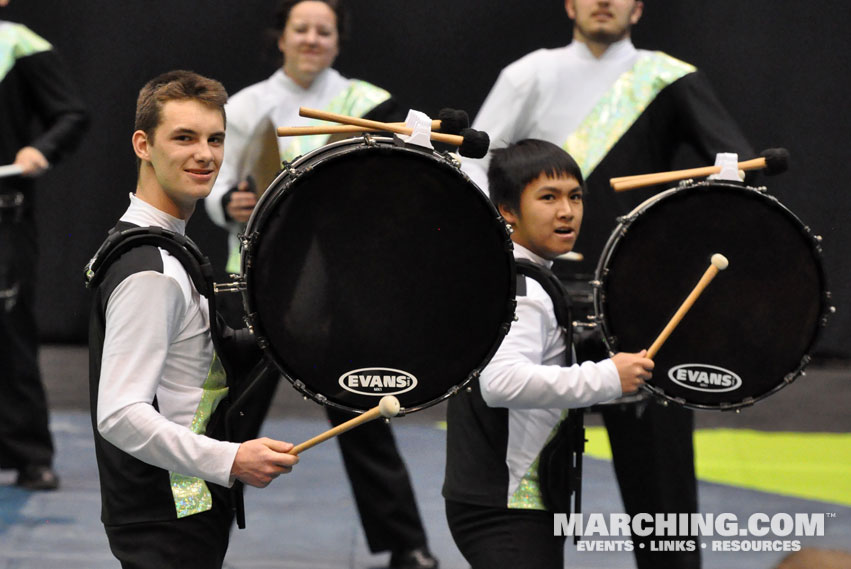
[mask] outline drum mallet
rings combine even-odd
[[[464,128],[459,135],[431,132],[430,139],[436,141],[459,147],[459,154],[472,158],[481,158],[486,155],[489,145],[489,138],[486,133],[469,128]],[[412,135],[413,129],[403,126],[397,126],[391,123],[387,123],[322,111],[304,107],[300,107],[299,112],[300,116],[379,130],[405,135]]]
[[[647,351],[646,358],[653,359],[656,354],[670,335],[693,305],[704,290],[719,272],[726,269],[729,264],[728,259],[720,253],[717,253],[712,255],[710,264],[697,284],[656,339]]]
[[[277,127],[277,136],[291,136],[333,134],[357,134],[365,132],[384,132],[378,129],[346,125],[315,125],[309,126]],[[458,134],[463,130],[469,127],[469,117],[465,111],[447,108],[439,110],[438,118],[432,121],[431,128],[447,134]],[[399,127],[406,127],[405,122],[387,123]]]
[[[617,192],[690,178],[707,176],[721,172],[720,166],[708,166],[683,170],[619,177],[610,179],[611,187]],[[784,172],[788,168],[789,152],[783,148],[766,149],[761,153],[760,157],[738,163],[738,169],[743,170],[765,169],[767,175],[772,175]]]
[[[325,441],[360,425],[380,417],[389,418],[396,416],[400,410],[400,403],[396,397],[388,395],[381,398],[378,405],[359,415],[292,448],[288,454],[297,455],[306,450]]]

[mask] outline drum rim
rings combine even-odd
[[[339,403],[307,385],[303,379],[288,371],[290,367],[270,342],[254,310],[256,302],[250,299],[253,281],[251,268],[261,240],[260,235],[279,202],[287,196],[305,172],[298,172],[299,168],[306,166],[312,169],[330,160],[335,160],[355,152],[370,152],[377,148],[392,149],[413,154],[433,162],[440,167],[450,168],[464,182],[478,193],[479,199],[492,214],[492,222],[504,237],[503,255],[508,267],[507,298],[494,339],[481,362],[468,372],[464,379],[439,396],[428,401],[401,408],[397,416],[401,416],[425,409],[446,400],[468,386],[471,381],[478,378],[501,344],[508,332],[515,315],[516,298],[516,268],[513,255],[513,244],[507,224],[491,201],[464,171],[459,168],[458,161],[444,153],[402,143],[398,139],[389,137],[377,137],[366,134],[362,136],[338,141],[315,149],[296,158],[285,165],[260,198],[247,224],[242,239],[241,280],[243,284],[241,293],[246,323],[253,332],[264,357],[269,360],[297,391],[319,404],[355,414],[361,414],[367,410]]]
[[[806,348],[800,359],[799,365],[777,381],[773,388],[755,397],[748,397],[733,403],[708,404],[691,402],[667,393],[660,387],[650,384],[643,385],[642,389],[655,396],[663,404],[674,403],[683,407],[699,410],[740,410],[774,394],[804,374],[804,370],[812,360],[812,350],[821,338],[830,316],[834,310],[830,302],[831,295],[825,269],[820,237],[793,212],[775,196],[768,194],[766,188],[749,186],[729,181],[705,180],[698,182],[685,182],[654,195],[632,209],[629,214],[618,218],[618,224],[612,232],[603,249],[594,274],[593,289],[594,321],[598,324],[604,343],[609,354],[614,354],[615,344],[614,336],[607,321],[605,311],[602,306],[606,303],[604,291],[608,264],[617,247],[627,233],[630,225],[639,217],[668,197],[687,191],[703,191],[719,187],[729,190],[745,192],[761,197],[796,224],[802,236],[806,238],[814,257],[820,283],[819,316]]]

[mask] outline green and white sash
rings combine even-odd
[[[674,58],[662,52],[641,52],[633,68],[622,74],[584,119],[576,131],[569,135],[562,147],[577,161],[585,178],[589,177],[594,169],[663,89],[680,78],[697,70],[692,65]]]

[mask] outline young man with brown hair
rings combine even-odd
[[[233,513],[228,503],[227,488],[237,480],[263,488],[279,475],[290,471],[299,458],[288,453],[291,443],[259,438],[241,444],[222,440],[217,411],[228,390],[225,374],[211,339],[209,308],[182,262],[165,250],[151,244],[130,248],[107,268],[95,291],[90,328],[90,373],[92,418],[102,494],[102,518],[112,551],[124,568],[220,568],[225,555]],[[226,92],[220,83],[188,71],[172,71],[149,81],[139,94],[132,144],[139,166],[136,191],[115,229],[121,231],[137,227],[157,227],[182,235],[198,201],[208,195],[218,173],[224,153]]]

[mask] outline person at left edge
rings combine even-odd
[[[214,418],[227,391],[224,369],[213,348],[208,307],[179,260],[153,244],[130,248],[108,267],[94,295],[90,325],[90,387],[92,420],[102,499],[102,518],[110,547],[124,569],[214,569],[222,566],[233,516],[226,489],[236,481],[263,488],[280,474],[290,472],[299,457],[288,454],[293,444],[269,439],[250,440],[241,444],[218,439],[213,424],[223,425]],[[115,229],[158,226],[182,235],[198,200],[207,196],[218,173],[224,151],[226,93],[221,83],[187,71],[173,71],[154,78],[140,90],[132,141],[138,164],[138,186]]]
[[[0,178],[0,394],[0,468],[18,470],[16,486],[30,490],[53,490],[59,487],[59,478],[53,470],[54,445],[48,426],[48,404],[38,362],[38,335],[35,313],[36,268],[38,257],[35,204],[35,178],[44,173],[78,145],[88,125],[88,115],[61,57],[50,43],[22,24],[0,20],[0,166],[13,165],[20,167],[21,175]],[[0,0],[0,7],[7,6],[9,0]]]
[[[261,189],[270,181],[267,161],[271,161],[275,173],[283,161],[290,161],[329,142],[329,135],[275,137],[274,127],[308,125],[316,122],[299,116],[300,106],[383,121],[405,120],[404,111],[386,90],[362,80],[346,78],[332,67],[347,31],[347,18],[343,0],[282,0],[278,5],[274,20],[278,48],[283,56],[283,65],[268,78],[239,91],[228,101],[228,147],[219,177],[204,205],[211,220],[229,231],[229,257],[226,268],[229,273],[240,273],[239,236],[254,209],[258,198],[248,182],[249,175]],[[407,468],[398,449],[390,426],[382,421],[373,421],[337,438],[369,548],[373,553],[391,551],[390,567],[394,569],[434,569],[439,565],[428,549],[426,535]],[[247,436],[255,436],[274,396],[279,375],[263,377],[254,391],[253,403],[244,421]],[[236,295],[223,295],[219,304],[228,324],[235,328],[241,327],[242,308]],[[330,423],[337,425],[351,418],[347,413],[325,407]],[[385,500],[375,500],[376,495],[386,496]]]

